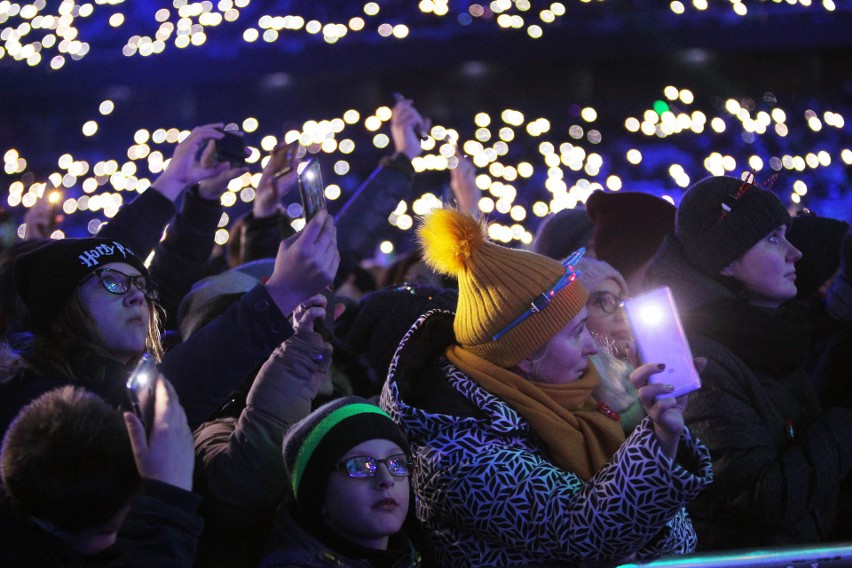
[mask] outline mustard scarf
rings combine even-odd
[[[591,363],[580,380],[560,385],[554,385],[532,382],[511,371],[495,365],[467,351],[460,346],[454,344],[446,350],[445,355],[451,363],[473,379],[481,387],[507,404],[529,422],[533,430],[549,448],[553,462],[562,469],[573,473],[585,481],[591,478],[612,456],[625,439],[619,420],[608,417],[601,412],[592,398],[592,391],[598,384],[599,378]]]

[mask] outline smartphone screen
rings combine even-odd
[[[306,164],[299,174],[298,179],[304,217],[307,224],[320,210],[326,208],[326,204],[320,166],[319,162],[315,159],[311,159]]]
[[[663,287],[624,301],[624,306],[640,359],[644,363],[666,364],[665,370],[650,377],[650,383],[664,383],[673,385],[676,389],[671,393],[657,397],[677,397],[697,389],[701,386],[699,375],[695,369],[692,354],[678,314],[671,290],[667,287]]]
[[[153,424],[154,416],[155,390],[158,373],[154,358],[146,353],[141,358],[129,376],[126,383],[126,392],[130,410],[135,413],[145,427],[146,431],[149,436]]]

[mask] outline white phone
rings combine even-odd
[[[624,306],[640,359],[644,363],[665,364],[665,370],[650,377],[649,382],[670,384],[675,387],[673,392],[656,398],[677,397],[699,389],[701,385],[699,376],[695,368],[692,355],[675,303],[671,290],[667,287],[663,287],[624,301]]]
[[[149,436],[153,425],[156,399],[155,392],[156,381],[158,376],[156,362],[152,356],[145,352],[140,359],[133,371],[129,376],[126,383],[126,393],[131,412],[135,413],[145,427],[147,433]]]

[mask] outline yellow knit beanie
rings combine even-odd
[[[425,218],[418,231],[426,262],[436,271],[457,277],[459,286],[459,297],[454,326],[457,342],[467,350],[492,363],[505,368],[512,367],[544,345],[581,311],[589,294],[577,280],[575,272],[558,261],[530,252],[507,248],[485,240],[485,226],[472,217],[452,209],[438,209]],[[518,318],[530,311],[533,301],[546,293],[549,300],[546,306],[518,322]],[[558,282],[558,290],[549,294]]]

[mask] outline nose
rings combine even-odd
[[[803,257],[803,253],[793,245],[787,241],[788,248],[787,259],[792,262],[798,262]]]
[[[145,294],[137,285],[131,284],[128,289],[128,290],[124,295],[124,302],[128,305],[135,306],[145,302]]]
[[[598,351],[598,347],[597,343],[592,336],[590,332],[587,328],[584,328],[582,338],[582,353],[584,356],[595,355]]]
[[[395,477],[390,473],[389,469],[385,463],[379,463],[374,478],[377,487],[382,488],[392,487],[395,482]]]

